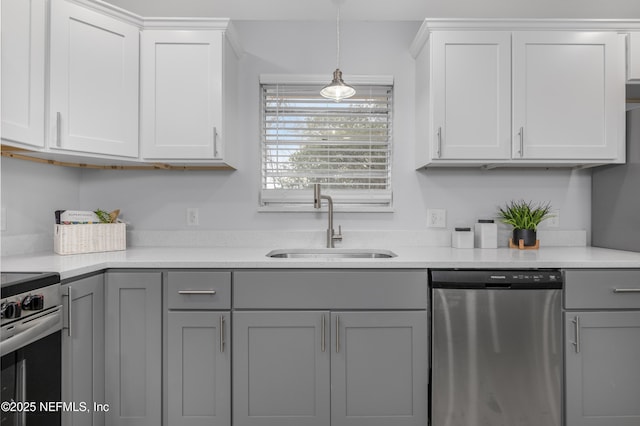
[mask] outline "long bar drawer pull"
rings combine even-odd
[[[339,325],[340,321],[340,317],[338,316],[336,316],[336,353],[339,353],[340,351],[340,335],[339,337],[340,331]]]
[[[326,333],[325,326],[325,316],[323,313],[322,317],[321,328],[321,352],[325,352],[326,348],[326,342],[325,337]]]
[[[575,342],[572,343],[575,348],[575,352],[578,353],[580,352],[580,318],[581,317],[577,316],[571,321],[574,323],[575,331]]]
[[[72,288],[70,284],[67,288],[67,300],[68,298],[67,313],[68,318],[67,325],[67,329],[68,337],[72,337],[72,305],[73,301],[72,292]]]
[[[523,157],[524,153],[524,128],[520,126],[520,130],[518,134],[519,136],[519,142],[520,142],[519,146],[519,150],[518,152],[520,157]]]
[[[225,322],[224,315],[222,315],[221,314],[219,322],[220,321],[219,327],[220,331],[220,352],[224,354],[225,342],[225,329],[224,331],[225,326]]]
[[[217,291],[213,290],[180,290],[179,289],[178,294],[183,295],[215,295]]]
[[[214,158],[218,158],[218,146],[217,135],[218,137],[217,130],[217,129],[214,125],[213,130],[213,136],[214,154]]]
[[[61,147],[62,143],[61,142],[61,113],[57,111],[56,116],[56,142],[55,142],[57,147]]]
[[[640,288],[616,288],[612,291],[615,293],[640,293]]]

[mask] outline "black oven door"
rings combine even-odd
[[[0,384],[2,403],[2,410],[0,410],[0,426],[61,426],[61,414],[55,405],[44,405],[40,403],[59,402],[61,399],[61,332],[58,331],[2,356],[1,361],[1,375]]]

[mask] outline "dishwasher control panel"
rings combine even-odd
[[[537,269],[525,270],[493,270],[471,269],[435,269],[430,271],[430,283],[433,288],[507,288],[515,289],[522,288],[562,288],[563,278],[560,270]]]

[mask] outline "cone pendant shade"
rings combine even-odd
[[[345,83],[342,78],[342,72],[338,69],[336,69],[333,74],[333,79],[330,84],[326,86],[322,89],[320,93],[323,97],[335,100],[336,101],[340,101],[343,99],[351,97],[356,93],[355,89],[351,86]]]

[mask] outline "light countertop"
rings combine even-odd
[[[43,253],[2,257],[0,267],[4,271],[18,271],[22,272],[41,271],[59,272],[63,280],[109,268],[208,268],[231,269],[274,268],[483,268],[491,269],[546,268],[640,268],[640,253],[589,247],[542,247],[538,250],[521,250],[504,248],[492,249],[458,249],[446,247],[397,246],[384,248],[394,251],[398,256],[390,259],[331,259],[321,258],[273,259],[265,256],[271,250],[263,247],[252,248],[233,247],[163,248],[130,248],[124,251],[61,256],[51,253]]]

